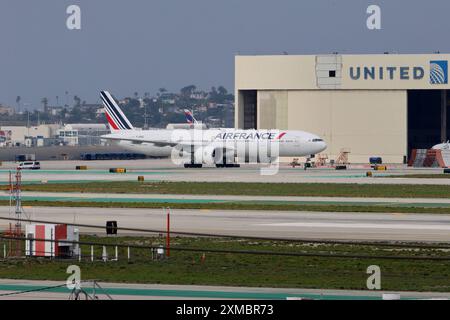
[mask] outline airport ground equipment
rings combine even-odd
[[[126,173],[126,168],[110,168],[109,171],[111,173]]]
[[[349,164],[348,157],[348,156],[350,153],[350,149],[346,148],[342,148],[338,157],[335,162],[338,165],[345,165]]]
[[[78,165],[80,166],[76,166],[76,170],[87,170],[87,166],[83,165]]]
[[[325,166],[328,159],[328,155],[324,154],[319,154],[317,158],[316,165],[317,166]]]
[[[292,162],[291,162],[288,164],[294,168],[297,166],[301,166],[301,163],[299,162],[299,158],[294,158]]]
[[[369,159],[369,163],[372,165],[382,164],[382,158],[380,157],[370,157]]]

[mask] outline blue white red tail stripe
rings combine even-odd
[[[106,115],[108,122],[113,130],[133,130],[133,127],[113,98],[108,91],[101,91],[101,98],[105,107]]]
[[[196,123],[194,116],[193,118],[192,112],[188,110],[184,110],[185,115],[186,119],[186,121],[190,124],[194,123],[195,121]]]
[[[111,108],[109,104],[106,99],[102,96],[102,100],[105,107],[105,108],[107,119],[110,125],[113,129],[120,130],[124,130],[124,127],[122,123],[118,120],[117,116],[113,113]]]

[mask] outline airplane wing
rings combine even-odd
[[[153,140],[147,139],[142,138],[142,139],[137,138],[133,138],[123,137],[111,135],[104,135],[99,138],[109,140],[124,141],[128,141],[133,142],[138,144],[143,143],[151,143],[157,146],[162,146],[160,147],[169,146],[173,146],[171,147],[178,145],[178,143],[173,142]]]
[[[110,134],[112,135],[104,135],[100,137],[100,138],[108,140],[114,140],[121,141],[119,140],[125,141],[129,141],[137,144],[146,143],[151,143],[155,145],[156,146],[163,147],[168,146],[172,147],[179,146],[204,146],[206,143],[203,141],[194,141],[190,142],[182,141],[178,142],[174,141],[174,142],[163,140],[157,140],[145,138],[141,138],[118,136],[114,134]]]

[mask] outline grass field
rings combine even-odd
[[[292,204],[275,204],[235,202],[211,203],[176,203],[154,202],[111,202],[67,201],[22,201],[23,206],[36,207],[90,207],[113,208],[160,208],[168,206],[173,209],[213,209],[224,210],[262,210],[285,211],[301,211],[324,212],[349,212],[372,213],[421,213],[444,214],[450,214],[450,208],[440,207],[421,207],[413,204],[409,207],[405,206],[399,207],[395,207],[379,205],[333,205],[323,204],[314,205]],[[10,202],[1,200],[0,206],[8,206]]]
[[[342,197],[372,197],[427,198],[450,198],[450,185],[403,185],[369,184],[333,184],[311,183],[250,183],[210,182],[93,182],[81,184],[77,183],[44,184],[25,185],[21,188],[25,191],[70,192],[100,193],[147,194],[184,194],[207,195],[242,195],[275,196],[319,196]]]
[[[382,177],[395,178],[417,178],[436,179],[450,179],[450,174],[408,174],[406,175],[392,175],[384,176]]]
[[[450,261],[437,261],[395,260],[372,258],[367,259],[316,257],[297,257],[262,255],[249,255],[230,253],[208,253],[207,249],[251,250],[260,250],[281,252],[334,253],[398,256],[411,255],[415,256],[432,255],[439,256],[448,255],[448,252],[426,249],[387,249],[356,245],[335,245],[303,244],[283,242],[248,241],[213,238],[172,238],[172,248],[183,247],[198,248],[199,252],[184,252],[172,250],[170,258],[162,261],[151,261],[149,249],[132,249],[130,263],[126,259],[126,248],[120,249],[118,262],[111,261],[106,263],[100,261],[90,262],[88,257],[84,257],[83,261],[52,261],[44,259],[30,259],[0,260],[0,277],[14,279],[66,280],[66,267],[72,264],[80,265],[83,279],[97,279],[103,282],[155,283],[168,284],[221,285],[237,286],[348,289],[365,289],[367,277],[366,271],[368,266],[377,265],[381,268],[382,290],[393,290],[438,291],[445,292],[450,291]],[[164,243],[164,238],[138,238],[134,237],[114,238],[101,238],[84,236],[81,241],[116,242],[132,245],[150,245],[157,246]],[[101,247],[97,246],[94,251],[99,260],[101,253]],[[82,251],[87,255],[90,251],[90,247],[83,246]],[[109,256],[114,255],[114,249],[109,247]],[[204,252],[205,256],[203,263],[201,258]]]

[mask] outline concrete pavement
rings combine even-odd
[[[65,182],[80,181],[135,181],[139,175],[144,176],[146,181],[198,181],[221,182],[250,182],[281,183],[285,182],[298,183],[353,183],[376,184],[419,184],[450,185],[450,179],[412,178],[391,178],[385,177],[391,175],[414,174],[436,174],[444,172],[441,168],[408,168],[396,165],[383,172],[373,172],[374,177],[366,177],[366,172],[371,169],[367,165],[353,166],[353,169],[336,171],[330,168],[317,168],[305,170],[298,168],[291,168],[287,163],[280,163],[278,172],[273,175],[263,175],[261,169],[264,165],[243,164],[241,168],[223,168],[207,167],[200,169],[187,169],[174,165],[170,159],[145,159],[147,160],[101,161],[41,161],[42,170],[30,171],[23,171],[23,182],[56,181]],[[9,171],[18,165],[12,162],[4,162],[0,171],[0,181],[7,182]],[[126,174],[110,174],[108,168],[121,167],[128,169]],[[75,165],[86,165],[89,171],[75,171]]]
[[[307,299],[332,300],[380,300],[383,294],[394,292],[361,290],[341,290],[286,288],[262,288],[240,287],[183,285],[138,284],[107,283],[99,283],[114,300],[143,299],[222,299],[268,299],[272,300],[300,298]],[[30,280],[20,280],[0,279],[0,293],[0,300],[15,300],[19,299],[30,300],[45,300],[49,299],[56,300],[67,300],[71,291],[64,287],[29,293],[20,293],[26,290],[36,290],[40,288],[58,286],[65,282]],[[422,292],[396,292],[403,299],[450,299],[450,293]],[[83,287],[91,294],[92,284],[87,282]],[[100,299],[108,299],[101,290],[97,290]],[[19,293],[8,296],[1,296],[6,293]]]
[[[240,236],[254,236],[302,239],[341,240],[358,240],[450,242],[450,215],[444,214],[400,214],[378,213],[346,213],[312,212],[270,211],[232,210],[200,210],[180,209],[171,211],[171,227],[172,231],[235,235]],[[152,209],[90,208],[26,207],[26,213],[31,219],[61,222],[99,225],[104,226],[107,220],[117,220],[119,227],[123,227],[165,230],[166,226],[166,212],[161,209]],[[7,217],[10,211],[9,207],[0,207],[0,216]],[[105,230],[91,230],[81,227],[81,232],[97,233],[104,234]],[[0,220],[0,227],[5,229],[8,225],[8,221]],[[132,234],[128,231],[123,232],[119,231],[119,235]]]

